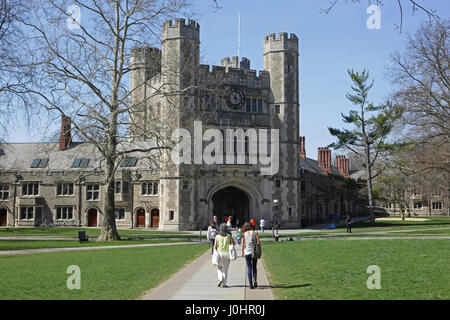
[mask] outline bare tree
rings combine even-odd
[[[7,130],[12,122],[14,113],[17,113],[17,109],[13,107],[15,99],[20,99],[20,97],[14,94],[26,77],[26,70],[18,68],[17,63],[18,53],[15,49],[15,43],[20,32],[18,20],[24,8],[24,4],[17,0],[0,0],[0,129],[3,136],[7,134]]]
[[[161,26],[165,20],[172,17],[189,14],[190,7],[187,0],[119,0],[104,2],[95,1],[42,0],[33,2],[29,10],[19,18],[26,38],[19,49],[27,56],[21,63],[33,68],[33,83],[27,83],[22,89],[25,95],[33,100],[33,104],[41,107],[52,117],[57,114],[70,118],[75,138],[93,144],[103,157],[102,167],[106,192],[103,223],[99,240],[120,240],[116,229],[114,209],[114,175],[122,160],[131,153],[141,152],[149,156],[159,157],[170,138],[171,128],[170,117],[162,117],[144,106],[157,96],[164,101],[166,115],[171,113],[170,107],[195,85],[185,88],[184,92],[177,91],[171,77],[164,77],[165,82],[148,79],[130,89],[130,74],[134,71],[141,71],[149,66],[155,70],[145,70],[144,74],[149,73],[155,75],[157,70],[167,74],[182,72],[179,68],[172,70],[170,61],[163,61],[163,67],[159,66],[156,62],[148,64],[134,63],[132,57],[132,48],[143,47],[156,47],[160,40]],[[154,124],[151,131],[133,118],[138,116],[140,110],[146,111],[146,118]],[[134,93],[145,86],[147,95],[140,102],[132,99]],[[146,133],[141,142],[129,143],[134,138],[133,130]]]
[[[450,110],[449,106],[450,98],[449,94],[450,88],[450,46],[449,41],[450,19],[424,23],[415,34],[408,36],[406,51],[402,54],[398,53],[392,54],[392,63],[389,67],[388,71],[395,89],[393,99],[405,106],[405,111],[403,118],[403,140],[409,147],[401,152],[404,160],[401,170],[408,175],[420,174],[425,179],[430,179],[441,189],[447,188],[450,171]]]
[[[424,12],[429,17],[430,22],[438,17],[436,11],[426,6],[421,4],[416,0],[397,0],[398,9],[399,9],[400,20],[400,24],[395,26],[399,31],[400,34],[402,31],[404,15],[405,8],[411,9],[412,14],[418,11]],[[340,0],[330,0],[329,5],[325,8],[321,8],[320,12],[328,15]],[[379,6],[383,6],[383,1],[379,0],[366,0],[369,6],[373,4]],[[360,3],[362,0],[351,0],[352,3]],[[345,0],[345,2],[349,2],[349,0]]]

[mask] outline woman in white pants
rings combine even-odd
[[[229,249],[229,245],[231,242],[234,246],[236,244],[229,233],[228,235],[228,229],[227,224],[224,223],[220,225],[219,232],[215,239],[214,249],[217,250],[219,257],[219,262],[217,266],[218,282],[218,287],[227,287],[227,279],[228,269],[230,262]]]

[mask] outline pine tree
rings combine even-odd
[[[341,113],[343,122],[352,126],[352,129],[344,129],[328,128],[330,134],[336,137],[337,141],[329,146],[335,149],[347,149],[356,154],[364,157],[365,161],[365,168],[367,175],[367,187],[369,212],[371,225],[375,224],[374,209],[374,195],[372,185],[373,179],[380,174],[383,168],[379,168],[375,174],[374,172],[375,164],[379,156],[385,151],[390,149],[394,145],[386,143],[386,140],[393,127],[394,122],[401,116],[402,108],[389,102],[376,106],[368,100],[368,95],[369,91],[373,86],[374,80],[368,85],[369,72],[365,70],[359,73],[349,69],[348,73],[353,83],[351,87],[353,93],[347,93],[346,98],[359,109],[355,110],[350,110],[347,116]]]

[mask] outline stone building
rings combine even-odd
[[[330,222],[330,215],[338,213],[340,218],[344,218],[348,214],[354,217],[361,216],[367,213],[364,207],[365,199],[360,193],[360,186],[355,180],[350,179],[349,166],[349,159],[342,155],[337,155],[335,159],[335,165],[332,164],[331,150],[326,147],[318,148],[317,160],[306,157],[305,137],[301,136],[300,139],[301,198],[302,226],[318,223],[325,223]]]
[[[132,49],[131,58],[130,95],[132,107],[130,118],[131,140],[120,148],[148,147],[156,145],[153,132],[160,134],[165,142],[173,146],[177,143],[168,139],[180,127],[192,138],[188,144],[194,155],[176,163],[169,152],[164,151],[157,159],[146,154],[135,152],[120,160],[115,178],[116,225],[123,228],[134,227],[157,228],[161,230],[197,230],[206,227],[216,214],[221,222],[229,215],[241,224],[253,218],[257,221],[264,216],[270,229],[275,211],[283,228],[299,228],[303,225],[327,221],[330,213],[359,215],[363,213],[362,202],[349,175],[348,159],[337,155],[335,166],[331,165],[331,151],[326,148],[318,148],[318,162],[306,157],[305,138],[299,136],[299,62],[298,39],[295,34],[270,34],[263,39],[264,70],[258,72],[250,68],[250,60],[244,57],[222,58],[220,66],[200,65],[200,28],[196,21],[179,19],[163,23],[161,48],[140,47]],[[59,143],[0,143],[0,226],[38,226],[46,222],[84,226],[100,226],[103,220],[106,189],[104,182],[102,156],[93,144],[72,142],[70,119],[62,118]],[[213,139],[206,137],[209,129],[221,134],[223,139],[214,146],[221,146],[227,161],[206,162],[204,156]],[[261,158],[261,152],[264,148],[261,138],[272,136],[273,131],[278,134],[277,144],[269,143],[265,145],[267,158]],[[267,169],[274,166],[275,170],[269,174]]]
[[[301,228],[299,128],[299,62],[298,39],[295,34],[270,34],[263,39],[264,71],[250,70],[250,60],[246,58],[223,58],[220,66],[200,65],[200,27],[194,20],[175,19],[163,23],[161,49],[145,47],[132,49],[130,85],[132,108],[130,131],[133,137],[128,145],[156,143],[147,137],[150,130],[160,130],[168,135],[178,128],[183,128],[194,136],[197,122],[201,121],[201,130],[216,129],[223,133],[235,132],[224,137],[224,149],[237,156],[244,154],[244,162],[209,163],[174,163],[168,153],[163,153],[157,165],[142,154],[131,154],[120,163],[116,176],[116,220],[118,227],[153,227],[162,230],[196,230],[206,227],[215,214],[222,221],[227,216],[233,216],[240,224],[253,218],[258,221],[262,216],[270,223],[273,213],[274,199],[278,200],[278,215],[284,228]],[[47,220],[85,226],[99,226],[102,221],[105,192],[102,176],[102,157],[91,144],[70,142],[70,120],[63,119],[60,143],[31,143],[1,144],[0,167],[0,224],[11,226],[38,226]],[[279,130],[279,157],[275,174],[264,174],[269,164],[250,161],[254,151],[249,129],[273,131]],[[181,94],[159,94],[165,90]],[[239,135],[235,129],[242,129],[245,135]],[[269,147],[269,156],[277,151]],[[154,128],[157,122],[162,128]]]

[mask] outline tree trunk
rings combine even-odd
[[[115,217],[115,181],[114,177],[115,173],[115,156],[117,145],[116,137],[117,133],[117,115],[113,111],[111,122],[111,129],[108,136],[108,146],[105,158],[106,162],[105,168],[107,189],[106,192],[106,196],[104,208],[104,217],[100,235],[97,241],[112,241],[121,240],[116,228]]]
[[[368,177],[367,178],[368,199],[369,201],[369,211],[370,225],[373,226],[375,225],[375,220],[373,202],[373,197],[372,180],[371,173],[370,158],[369,147],[366,143],[366,165]]]
[[[118,233],[116,228],[114,208],[115,204],[114,197],[114,183],[115,185],[114,176],[114,164],[112,160],[107,162],[106,171],[107,186],[105,203],[104,208],[104,217],[101,229],[101,233],[97,241],[113,241],[120,240],[120,237]]]

